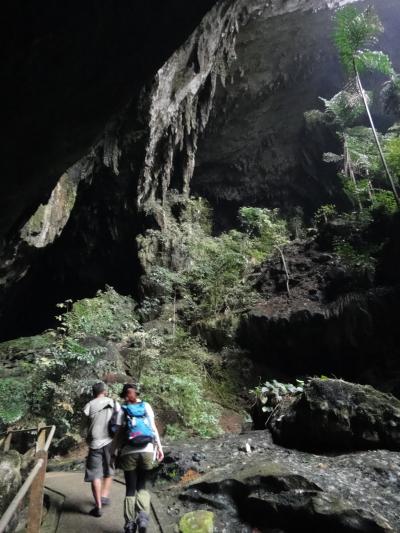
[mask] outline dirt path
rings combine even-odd
[[[112,502],[110,506],[105,507],[101,518],[92,517],[88,513],[93,506],[93,500],[91,492],[90,484],[84,482],[82,473],[60,472],[49,472],[46,477],[46,487],[49,491],[53,491],[64,496],[64,501],[61,508],[61,513],[56,531],[58,533],[73,533],[86,532],[95,533],[119,533],[123,532],[123,502],[125,491],[125,485],[121,482],[115,480],[112,486],[111,495]],[[161,531],[152,512],[150,524],[148,528],[148,533],[160,533]]]

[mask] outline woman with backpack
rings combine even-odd
[[[147,489],[149,474],[153,467],[153,460],[162,461],[164,455],[158,431],[155,424],[153,410],[149,404],[139,399],[137,386],[133,384],[125,384],[120,395],[124,401],[118,414],[117,423],[119,427],[115,440],[115,447],[119,449],[117,464],[124,472],[126,487],[126,496],[124,501],[125,533],[145,532],[149,521],[150,509],[150,495]]]

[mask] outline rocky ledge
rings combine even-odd
[[[166,459],[160,474],[175,481],[172,486],[159,483],[156,492],[162,508],[167,509],[165,525],[177,523],[182,515],[194,511],[208,511],[213,513],[214,530],[220,533],[229,532],[248,533],[252,532],[279,533],[304,531],[313,532],[379,532],[400,531],[400,498],[399,494],[400,472],[400,453],[383,450],[379,450],[341,455],[317,455],[283,448],[273,443],[269,431],[255,431],[239,435],[231,435],[209,441],[193,440],[167,447]]]
[[[347,380],[368,383],[398,397],[400,393],[399,384],[400,369],[398,362],[399,329],[396,321],[398,301],[400,290],[399,285],[377,286],[368,274],[363,272],[355,273],[343,265],[335,253],[325,251],[313,237],[302,241],[296,241],[282,250],[289,275],[289,294],[287,288],[287,279],[281,257],[278,253],[266,261],[254,275],[253,283],[260,295],[260,302],[242,316],[238,337],[241,346],[250,351],[252,358],[259,363],[275,370],[275,375],[285,374],[287,379],[301,375],[333,375]]]

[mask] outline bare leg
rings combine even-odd
[[[102,506],[101,501],[102,481],[101,479],[96,479],[91,482],[93,496],[95,501],[96,507],[100,509]]]
[[[113,477],[112,479],[111,475],[110,477],[103,478],[102,488],[101,493],[101,497],[103,497],[108,498],[109,496],[110,491]]]

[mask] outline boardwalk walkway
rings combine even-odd
[[[83,482],[83,473],[65,472],[49,472],[46,476],[45,486],[48,491],[63,495],[64,499],[61,509],[61,514],[58,524],[57,533],[77,533],[81,532],[90,533],[123,533],[123,502],[125,491],[125,485],[117,480],[113,482],[111,494],[112,504],[103,508],[103,516],[100,518],[91,517],[88,513],[93,506],[93,500],[91,492],[90,484]],[[153,515],[148,529],[148,533],[160,533],[160,529]]]

